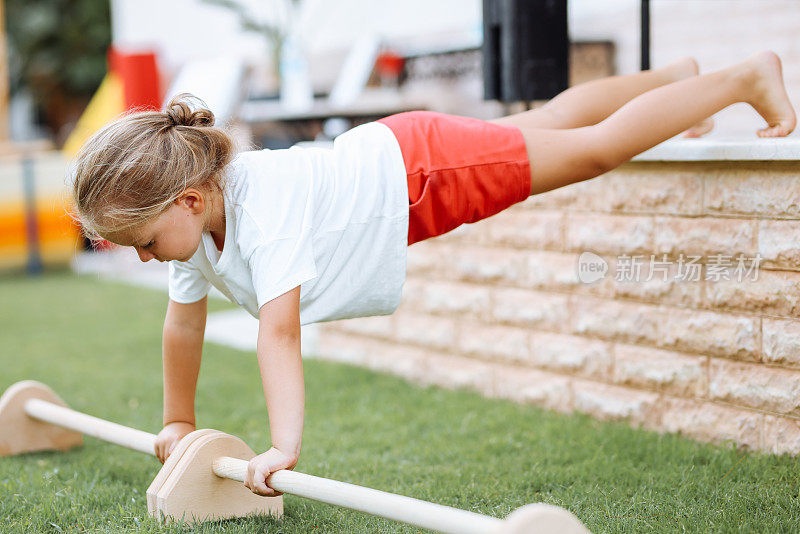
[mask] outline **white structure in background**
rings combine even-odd
[[[339,72],[344,55],[361,35],[372,34],[392,42],[402,42],[407,52],[478,46],[481,41],[482,0],[383,0],[376,2],[369,0],[303,0],[297,18],[298,37],[309,61],[312,86],[328,91]],[[238,57],[263,75],[273,70],[266,38],[241,29],[237,15],[226,9],[200,0],[111,0],[113,42],[119,47],[156,49],[165,73],[173,73],[189,61],[217,57]],[[237,0],[262,21],[284,26],[288,23],[287,0]],[[334,55],[339,61],[329,61]]]
[[[329,95],[330,103],[334,106],[344,107],[354,102],[365,87],[378,54],[381,40],[374,34],[366,34],[357,39],[351,48],[345,60],[340,74]]]
[[[234,309],[225,311],[216,312],[208,314],[204,340],[206,341],[234,348],[242,351],[256,353],[259,322],[244,309]],[[310,324],[301,326],[301,354],[303,358],[314,357],[317,350],[319,324]]]
[[[309,71],[309,65],[299,37],[294,33],[290,33],[285,40],[281,49],[280,66],[281,77],[280,92],[280,100],[284,108],[289,111],[301,112],[309,110],[313,105],[314,93]]]
[[[156,51],[162,70],[168,74],[173,74],[190,61],[221,57],[236,58],[252,64],[263,61],[267,54],[267,41],[257,34],[242,31],[238,17],[228,10],[199,0],[171,0],[167,3],[160,0],[111,0],[112,41],[114,45],[127,50],[146,49]],[[271,2],[248,1],[249,4],[270,4]]]
[[[192,59],[180,68],[169,89],[164,99],[165,103],[177,94],[188,92],[202,99],[213,113],[218,124],[223,125],[235,117],[239,105],[246,96],[244,92],[245,70],[244,61],[240,58],[234,57],[216,57],[208,59]]]
[[[282,44],[279,61],[280,81],[280,101],[285,110],[296,112],[307,111],[312,108],[314,99],[314,92],[310,76],[310,68],[303,38],[301,32],[300,20],[301,8],[290,3],[288,20],[285,25],[286,29],[286,36]]]

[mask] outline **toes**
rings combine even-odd
[[[762,129],[757,132],[758,136],[763,138],[784,137],[788,135],[788,128],[779,124],[778,126],[775,126]]]
[[[792,122],[777,122],[758,130],[756,134],[760,137],[784,137],[790,134],[794,128]]]

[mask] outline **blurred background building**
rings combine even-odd
[[[110,118],[132,107],[158,107],[176,92],[189,91],[203,98],[246,148],[285,148],[301,141],[326,141],[357,124],[409,109],[427,109],[488,119],[537,104],[533,102],[517,104],[484,99],[483,58],[483,5],[481,0],[386,0],[378,3],[361,0],[173,0],[8,0],[3,3],[6,51],[0,100],[0,132],[4,137],[0,154],[6,155],[0,188],[0,266],[19,266],[31,262],[30,239],[36,238],[44,261],[62,261],[86,245],[77,241],[76,227],[63,211],[63,167],[87,136]],[[650,5],[650,64],[656,68],[686,54],[696,57],[704,72],[724,67],[759,49],[772,48],[784,59],[785,76],[791,99],[800,102],[800,52],[793,32],[800,21],[800,4],[791,0],[651,0]],[[568,16],[570,85],[605,75],[634,73],[641,67],[641,0],[570,0],[566,5]],[[757,119],[750,108],[739,104],[719,114],[712,137],[750,135]],[[25,214],[25,180],[34,196],[34,216]]]
[[[356,124],[408,109],[426,109],[490,119],[537,103],[512,104],[484,99],[483,58],[483,6],[481,0],[387,0],[383,2],[302,0],[8,0],[4,2],[6,54],[0,96],[0,133],[5,138],[0,153],[8,154],[0,187],[0,265],[13,266],[30,261],[29,238],[38,237],[44,259],[62,260],[74,251],[75,227],[63,210],[64,159],[72,156],[86,137],[109,119],[132,107],[159,107],[169,96],[182,91],[196,93],[235,132],[243,147],[284,148],[303,141],[328,140]],[[697,58],[704,72],[726,66],[759,49],[770,48],[782,55],[790,98],[800,102],[800,52],[793,32],[800,21],[800,5],[790,0],[653,0],[650,4],[650,63],[655,68],[685,54]],[[603,76],[636,72],[641,66],[642,1],[638,0],[564,0],[568,14],[570,84]],[[753,130],[755,114],[743,104],[720,113],[712,136],[748,135]],[[36,199],[36,217],[25,216],[25,172]],[[37,163],[24,167],[20,156],[25,154]],[[28,227],[38,221],[39,232]]]
[[[114,116],[132,107],[160,107],[171,95],[185,90],[201,96],[245,148],[285,148],[301,141],[326,141],[357,124],[409,109],[427,109],[488,119],[536,105],[536,101],[516,104],[485,99],[483,68],[483,3],[479,0],[342,0],[334,3],[317,0],[8,0],[3,3],[6,53],[0,76],[0,152],[5,158],[0,174],[0,266],[37,268],[41,261],[61,263],[88,245],[77,238],[75,223],[63,213],[65,164],[89,134]],[[792,101],[800,101],[800,52],[793,32],[800,21],[800,4],[791,0],[610,0],[530,1],[519,5],[566,4],[569,42],[569,84],[604,76],[637,72],[642,64],[642,5],[649,4],[650,64],[655,68],[684,55],[695,56],[704,72],[724,67],[759,49],[772,48],[784,59],[785,77]],[[750,135],[756,116],[746,105],[737,105],[719,114],[712,137]],[[26,186],[30,193],[26,211]]]

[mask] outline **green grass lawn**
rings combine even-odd
[[[800,532],[799,460],[695,443],[681,437],[634,430],[621,423],[600,423],[584,415],[567,416],[501,400],[488,400],[470,392],[418,387],[397,378],[346,365],[306,359],[307,409],[303,448],[296,470],[502,517],[525,503],[544,502],[567,507],[594,532]],[[0,390],[22,379],[37,379],[49,385],[74,409],[157,434],[161,420],[161,327],[166,305],[165,293],[56,272],[37,279],[15,276],[0,277]],[[161,465],[155,458],[86,437],[84,446],[66,453],[36,453],[0,459],[0,533],[59,532],[417,532],[421,530],[286,494],[284,519],[252,518],[205,524],[197,527],[161,526],[147,515],[145,491]],[[268,440],[266,409],[254,354],[207,344],[198,389],[198,426],[218,429],[242,437],[257,453],[265,450]],[[228,308],[228,304],[211,301],[211,311]]]

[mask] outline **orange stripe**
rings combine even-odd
[[[71,246],[76,242],[79,234],[79,229],[66,212],[64,205],[59,199],[41,199],[37,206],[36,215],[37,226],[40,244],[43,248],[50,243],[56,244],[62,242]],[[25,210],[23,202],[7,202],[0,205],[0,255],[4,255],[2,249],[9,247],[15,248],[23,246],[27,243],[25,220]]]

